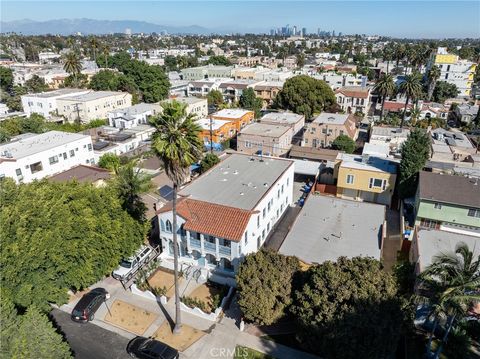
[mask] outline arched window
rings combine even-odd
[[[171,233],[172,231],[172,222],[171,224],[170,220],[167,220],[165,224],[166,228],[166,231]]]

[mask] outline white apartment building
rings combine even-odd
[[[336,90],[342,87],[347,86],[366,86],[368,80],[367,76],[362,75],[358,74],[357,75],[351,74],[338,74],[334,72],[328,72],[319,74],[313,76],[314,78],[325,81],[332,89],[332,90]]]
[[[346,86],[340,88],[335,91],[335,96],[338,104],[344,112],[350,114],[354,114],[357,112],[364,113],[362,114],[367,115],[370,108],[370,87],[354,86]]]
[[[214,90],[218,90],[220,85],[224,80],[220,79],[216,79],[214,80],[206,80],[192,81],[188,83],[187,88],[187,96],[191,96],[202,97],[207,96],[209,92]]]
[[[34,94],[29,94],[21,96],[21,98],[23,109],[27,116],[29,116],[34,113],[39,114],[48,119],[57,114],[57,100],[61,98],[72,96],[82,95],[90,92],[90,90],[82,89],[77,89],[66,88],[62,89]]]
[[[293,202],[293,188],[294,162],[286,159],[263,158],[237,154],[233,154],[185,187],[180,190],[177,211],[178,238],[181,269],[186,273],[198,272],[204,277],[222,283],[234,284],[234,277],[244,256],[260,249],[265,240],[285,211]],[[160,235],[163,250],[161,255],[162,259],[161,265],[173,269],[172,204],[168,204],[157,211],[159,221]]]
[[[461,60],[458,55],[448,53],[446,48],[442,47],[439,47],[436,54],[433,54],[427,65],[427,72],[432,66],[436,65],[440,69],[441,73],[439,81],[445,81],[451,84],[455,84],[459,91],[458,96],[463,96],[468,97],[470,96],[477,64],[466,60]]]
[[[94,164],[95,162],[91,137],[87,135],[55,131],[52,131],[40,134],[32,134],[30,133],[18,136],[7,143],[0,145],[0,178],[5,177],[13,178],[18,183],[26,183],[62,172],[82,164]]]
[[[186,105],[186,111],[187,115],[190,114],[196,115],[196,119],[204,118],[208,116],[208,102],[206,98],[188,97],[178,97],[171,99],[167,100],[166,102],[176,101]]]
[[[107,114],[110,126],[122,129],[128,129],[140,125],[144,124],[148,124],[148,119],[150,116],[154,116],[162,112],[162,107],[158,104],[154,104],[140,103],[129,107],[109,112],[108,114]]]
[[[223,66],[213,65],[209,65],[182,69],[181,71],[183,79],[190,81],[195,81],[212,78],[231,78],[232,74],[233,66]]]
[[[65,117],[67,121],[72,122],[79,120],[87,123],[96,119],[105,119],[108,117],[108,113],[114,110],[130,107],[132,103],[132,95],[125,92],[101,91],[90,91],[87,93],[79,95],[66,97],[57,99],[58,114]]]

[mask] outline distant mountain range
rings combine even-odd
[[[153,32],[158,33],[165,31],[169,34],[200,34],[225,33],[228,31],[217,31],[194,25],[190,26],[166,26],[142,21],[128,20],[118,20],[114,21],[104,20],[98,20],[82,18],[83,19],[60,19],[44,21],[37,21],[26,19],[6,22],[0,21],[0,33],[13,32],[26,35],[57,34],[64,35],[74,34],[80,32],[83,34],[97,34],[124,33],[127,28],[131,29],[132,33],[151,33]]]

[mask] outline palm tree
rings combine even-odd
[[[480,256],[475,257],[473,253],[465,243],[461,242],[457,244],[454,253],[443,253],[434,257],[433,262],[420,276],[419,288],[422,295],[418,298],[421,302],[430,306],[430,318],[434,320],[427,347],[427,351],[428,357],[431,357],[433,336],[438,325],[442,322],[446,322],[446,328],[440,344],[434,356],[435,359],[438,359],[443,349],[444,344],[455,322],[456,318],[464,317],[472,304],[480,301]]]
[[[94,36],[93,35],[90,39],[90,46],[92,50],[93,54],[93,59],[96,64],[96,51],[99,47],[99,43],[96,37]]]
[[[178,187],[183,184],[188,175],[189,171],[191,165],[200,159],[203,145],[199,137],[200,128],[194,119],[194,115],[186,115],[186,106],[176,101],[162,105],[164,110],[161,115],[152,119],[150,124],[156,128],[156,130],[152,137],[152,148],[154,152],[162,162],[167,175],[173,183],[172,213],[173,217],[172,225],[174,254],[174,272],[176,313],[174,333],[180,333],[181,327],[180,300],[178,282],[178,260],[179,252],[177,236],[177,222],[176,207]]]
[[[383,118],[384,110],[384,104],[387,96],[391,96],[393,93],[395,89],[395,85],[394,80],[392,75],[387,74],[380,77],[380,78],[375,85],[374,90],[376,92],[382,97],[382,104],[381,109],[380,122]]]
[[[146,193],[152,188],[151,177],[141,172],[140,168],[136,167],[138,163],[137,161],[131,161],[125,165],[115,169],[116,174],[115,179],[115,186],[119,194],[119,196],[122,201],[122,206],[132,217],[141,222],[146,221],[145,214],[147,209],[145,204],[140,197],[141,194]]]
[[[401,122],[400,128],[403,128],[404,121],[406,116],[407,109],[410,99],[414,100],[421,94],[422,88],[421,79],[421,75],[417,72],[415,72],[410,75],[406,76],[404,81],[400,84],[399,89],[399,93],[406,95],[406,100],[403,115]]]
[[[441,75],[441,71],[439,67],[435,65],[433,65],[429,70],[427,74],[428,80],[428,100],[430,101],[434,91],[436,84],[437,80],[439,79]]]
[[[108,68],[108,57],[110,53],[110,47],[108,45],[104,45],[103,48],[103,53],[105,60],[105,68]]]
[[[64,55],[63,62],[63,69],[68,73],[73,76],[76,81],[77,76],[81,71],[82,70],[82,66],[79,54],[73,51],[70,51]]]

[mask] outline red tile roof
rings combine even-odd
[[[348,97],[361,98],[368,98],[369,94],[369,89],[367,88],[362,88],[360,87],[356,89],[354,88],[343,87],[345,88],[341,88],[337,89],[335,93],[341,93],[346,96]]]
[[[177,203],[177,214],[186,220],[184,225],[184,229],[234,241],[239,242],[242,238],[248,224],[250,217],[254,212],[242,209],[220,205],[188,198],[180,198]],[[172,204],[170,203],[160,209],[155,213],[159,214],[172,210]]]
[[[404,107],[405,107],[405,103],[388,101],[385,101],[384,108],[385,111],[393,111],[391,112],[398,111],[403,111]],[[411,108],[411,105],[408,105],[407,108]]]

